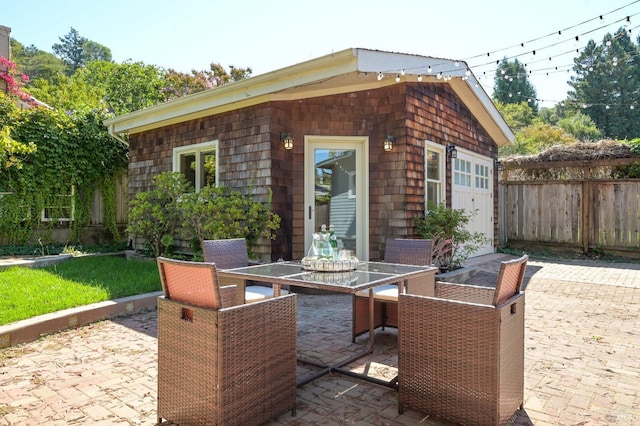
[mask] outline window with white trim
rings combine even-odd
[[[217,141],[212,141],[203,143],[176,148],[173,151],[173,171],[182,173],[195,191],[199,191],[203,187],[207,185],[216,186],[218,181],[217,176],[218,164],[217,145]]]
[[[471,187],[471,161],[464,160],[459,158],[454,159],[453,172],[453,181],[454,185],[467,187]]]
[[[489,166],[483,165],[476,163],[475,166],[475,188],[481,189],[485,189],[485,190],[489,189]]]
[[[445,158],[444,151],[444,146],[428,142],[425,145],[425,173],[426,177],[425,188],[426,188],[425,201],[426,207],[430,204],[436,205],[445,201],[444,184],[445,177],[444,170],[445,172],[444,162]]]
[[[65,193],[53,196],[45,203],[45,206],[41,212],[41,221],[44,222],[56,221],[61,222],[70,222],[74,220],[74,212],[75,208],[74,195],[74,187],[72,184]]]

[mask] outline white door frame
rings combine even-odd
[[[305,254],[312,244],[312,234],[320,231],[315,228],[315,165],[314,150],[319,148],[334,149],[351,149],[356,150],[356,256],[361,260],[369,260],[369,240],[368,236],[369,214],[369,154],[369,136],[326,136],[304,135],[305,148],[304,157],[304,222]]]

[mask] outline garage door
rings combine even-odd
[[[467,228],[471,233],[479,232],[484,234],[489,238],[489,243],[471,255],[471,257],[494,252],[493,239],[494,235],[493,204],[493,161],[489,158],[476,155],[470,152],[458,149],[458,157],[452,160],[452,208],[463,209],[467,212],[477,212],[471,218]]]

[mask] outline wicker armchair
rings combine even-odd
[[[427,266],[432,264],[432,252],[433,240],[419,239],[399,239],[387,238],[385,248],[384,261],[390,263]],[[399,289],[397,283],[374,288],[374,322],[375,328],[388,326],[398,328],[398,312],[397,305]],[[368,290],[356,293],[353,297],[352,341],[355,342],[356,337],[368,331],[369,327],[368,317],[369,313],[368,302]],[[434,295],[434,280],[426,282],[417,280],[409,282],[406,291],[415,294],[430,296]]]
[[[399,295],[398,363],[399,413],[407,408],[460,424],[472,424],[493,425],[510,423],[523,403],[524,373],[524,324],[525,294],[521,290],[528,256],[502,263],[495,288],[437,282],[435,298],[404,294]]]
[[[292,294],[249,304],[232,306],[236,301],[236,289],[232,287],[222,288],[218,286],[215,264],[157,258],[164,294],[158,301],[158,425],[165,421],[177,424],[191,424],[258,425],[274,419],[290,409],[295,415],[296,393],[296,296]]]
[[[202,244],[203,255],[205,262],[210,262],[215,263],[218,269],[229,269],[247,266],[249,265],[248,253],[245,238],[237,238],[234,239],[205,240]],[[269,284],[259,285],[249,285],[243,280],[239,279],[225,278],[221,284],[224,285],[234,285],[237,287],[238,303],[249,303],[267,299],[273,297],[273,289]],[[287,291],[283,289],[280,294],[287,294]]]

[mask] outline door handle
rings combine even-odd
[[[312,206],[310,205],[308,209],[309,215],[309,220],[313,219],[312,218]]]

